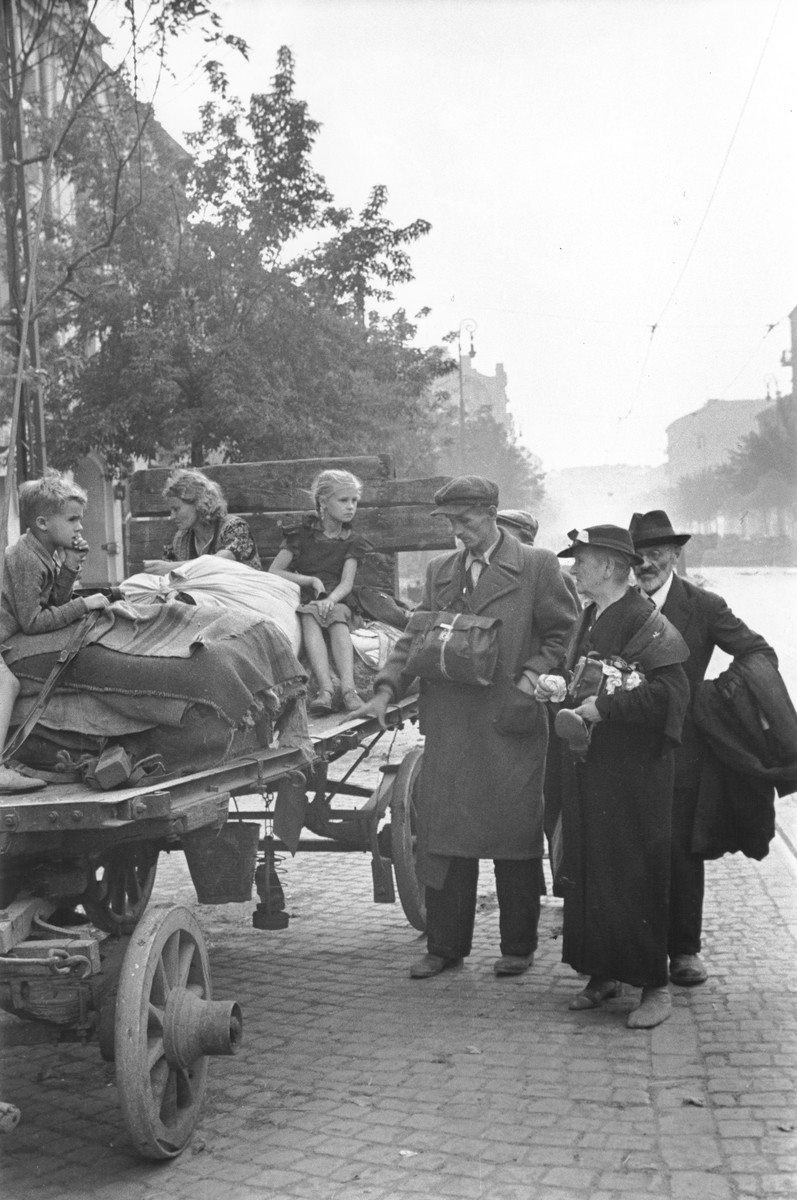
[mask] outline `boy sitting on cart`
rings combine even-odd
[[[20,522],[24,532],[17,542],[5,551],[0,602],[0,655],[9,636],[20,630],[29,634],[39,634],[66,627],[80,620],[89,610],[108,607],[110,601],[102,594],[73,598],[73,588],[89,548],[82,536],[82,519],[87,497],[85,492],[69,478],[54,471],[47,471],[43,478],[23,483],[19,490]],[[0,746],[5,746],[15,700],[20,690],[18,681],[0,656]],[[36,790],[45,786],[44,781],[21,774],[6,764],[0,754],[0,795]]]

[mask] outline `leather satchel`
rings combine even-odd
[[[500,618],[487,618],[468,613],[415,611],[410,617],[405,631],[412,639],[404,673],[424,679],[485,687],[493,684],[499,653],[499,636]]]

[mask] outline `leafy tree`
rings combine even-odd
[[[53,390],[53,442],[67,459],[98,443],[116,468],[135,454],[153,458],[166,447],[179,448],[198,466],[212,453],[229,458],[302,456],[388,449],[425,418],[421,398],[431,382],[450,368],[440,348],[424,352],[410,346],[417,331],[401,310],[385,320],[372,313],[365,326],[347,303],[343,283],[333,281],[326,295],[319,285],[319,255],[285,262],[291,239],[310,230],[341,229],[350,216],[335,209],[323,179],[311,168],[310,155],[318,126],[293,94],[293,61],[287,49],[280,50],[272,92],[252,99],[249,109],[220,97],[203,109],[201,130],[191,139],[196,158],[185,166],[186,188],[160,189],[142,176],[145,202],[117,236],[107,261],[113,265],[104,288],[81,305],[75,341],[94,339],[100,350],[85,365],[76,356]],[[366,296],[378,295],[370,275],[395,280],[412,276],[404,246],[412,230],[396,230],[393,254],[384,189],[376,189],[369,219],[380,228],[358,268]],[[346,251],[354,271],[353,240]]]
[[[431,231],[428,221],[418,219],[404,228],[395,229],[383,212],[389,195],[384,186],[378,185],[373,189],[356,225],[350,209],[335,213],[335,222],[340,232],[299,262],[299,266],[318,295],[353,312],[361,321],[365,322],[367,301],[392,301],[395,285],[413,280],[410,256],[404,247]]]

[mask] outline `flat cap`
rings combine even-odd
[[[473,475],[452,478],[434,494],[435,508],[431,515],[454,513],[458,513],[476,505],[497,505],[499,496],[498,487],[494,482],[484,477]]]
[[[515,535],[529,544],[533,543],[539,528],[539,522],[532,514],[522,510],[504,509],[497,512],[497,519],[499,524],[508,526]]]
[[[573,558],[578,547],[585,547],[608,550],[625,555],[633,565],[641,565],[642,559],[635,552],[629,531],[619,526],[605,524],[571,530],[568,534],[571,544],[566,548],[558,553],[557,558]]]

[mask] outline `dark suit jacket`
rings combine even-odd
[[[721,596],[699,587],[675,574],[669,593],[662,609],[663,613],[682,635],[689,649],[689,657],[683,665],[689,682],[692,700],[684,725],[681,747],[676,752],[676,788],[698,789],[704,743],[690,715],[697,687],[704,677],[716,646],[735,659],[763,652],[778,666],[775,653],[763,637],[753,631],[733,613]]]

